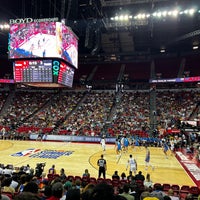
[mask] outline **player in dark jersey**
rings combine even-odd
[[[103,155],[101,155],[101,157],[97,162],[98,167],[99,165],[99,172],[98,176],[100,179],[101,175],[102,173],[103,175],[104,180],[106,177],[106,172],[107,168],[106,161],[103,157]]]

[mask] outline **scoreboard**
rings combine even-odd
[[[64,85],[72,87],[73,80],[74,74],[74,69],[70,67],[63,62],[61,62],[60,65],[58,80],[58,83]]]
[[[73,68],[64,62],[57,59],[52,60],[50,59],[44,60],[46,59],[37,59],[35,60],[18,60],[14,61],[13,66],[14,75],[14,79],[16,83],[57,83],[65,86],[72,87],[74,74],[74,68]]]
[[[19,61],[15,61],[14,64],[14,76],[15,82],[19,83],[20,82],[25,82],[29,83],[36,82],[51,82],[53,81],[52,76],[52,61],[50,60],[21,60]]]
[[[8,51],[9,59],[12,59],[13,63],[14,81],[16,83],[25,83],[28,85],[39,85],[45,87],[44,85],[49,85],[46,87],[51,87],[52,85],[55,87],[65,86],[72,87],[75,69],[79,68],[78,67],[78,39],[70,27],[66,27],[64,23],[55,21],[50,19],[44,21],[42,20],[34,20],[31,18],[26,18],[26,20],[11,20],[10,31],[8,37]]]

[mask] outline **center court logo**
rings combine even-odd
[[[48,150],[32,149],[33,148],[29,149],[19,152],[16,153],[11,155],[11,156],[20,157],[27,156],[33,158],[43,158],[52,159],[56,159],[62,156],[70,156],[74,151],[55,150]]]

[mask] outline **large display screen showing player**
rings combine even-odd
[[[10,26],[9,43],[9,59],[30,58],[60,58],[71,64],[76,68],[78,67],[78,40],[76,36],[71,29],[60,22],[31,22],[33,23],[13,24]]]

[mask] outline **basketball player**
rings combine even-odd
[[[164,153],[166,158],[168,159],[167,151],[169,150],[169,147],[166,142],[163,142],[162,146],[163,150]]]
[[[103,175],[104,180],[106,177],[106,172],[107,168],[106,161],[103,157],[103,155],[101,155],[101,157],[97,162],[98,167],[99,165],[99,169],[98,178],[102,177],[101,176],[102,173]]]
[[[120,159],[122,154],[121,153],[122,150],[121,143],[120,139],[117,139],[116,142],[116,147],[117,159],[117,163],[118,163]]]
[[[106,142],[104,137],[102,137],[100,143],[102,147],[103,151],[107,150],[106,149]]]
[[[175,144],[174,139],[172,139],[170,140],[170,144],[171,156],[175,155],[174,154],[175,148]]]
[[[146,152],[145,161],[145,170],[147,170],[149,165],[150,167],[151,165],[152,170],[154,170],[154,165],[153,167],[150,163],[150,152],[149,148],[145,145]]]
[[[125,135],[124,138],[124,151],[127,152],[128,150],[129,142],[127,137]]]
[[[137,164],[136,160],[131,156],[133,155],[130,155],[127,163],[126,170],[128,169],[128,165],[130,167],[130,171],[135,173],[133,174],[136,175],[137,168]]]
[[[121,154],[122,149],[121,145],[121,141],[119,140],[117,140],[116,145],[116,152],[117,154]]]

